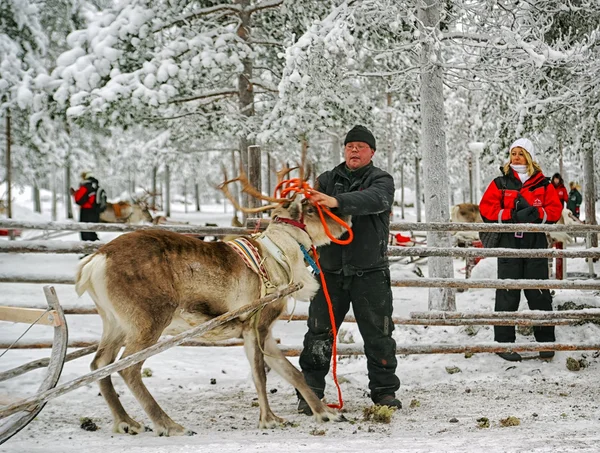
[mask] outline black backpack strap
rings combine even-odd
[[[550,184],[547,178],[544,178],[541,180],[527,189],[531,192],[541,187],[546,187]]]

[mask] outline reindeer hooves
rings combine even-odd
[[[114,424],[113,429],[115,433],[135,435],[145,432],[152,429],[147,427],[128,417],[126,420],[123,420]]]
[[[285,425],[286,424],[286,420],[272,414],[268,417],[259,420],[259,429],[272,429],[277,427],[281,425]]]
[[[348,420],[346,418],[342,413],[338,412],[326,411],[328,412],[319,413],[315,413],[315,419],[319,422],[343,422]]]
[[[155,426],[156,435],[160,437],[183,436],[192,436],[198,434],[192,430],[187,429],[182,426],[178,424],[174,424],[169,426]]]

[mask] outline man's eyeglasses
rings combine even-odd
[[[355,149],[360,152],[361,151],[365,151],[370,149],[370,146],[366,144],[350,144],[350,143],[345,145],[345,149],[349,151],[350,151],[353,149]]]

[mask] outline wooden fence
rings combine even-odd
[[[248,219],[246,227],[236,228],[206,227],[190,225],[158,225],[98,224],[67,222],[27,222],[12,220],[0,220],[0,228],[75,231],[125,232],[146,229],[164,229],[182,233],[212,236],[222,236],[232,234],[245,234],[265,228],[269,224],[267,219]],[[520,289],[561,289],[600,290],[600,280],[528,280],[429,278],[405,278],[392,280],[392,287],[422,287],[427,288],[442,287],[462,289],[477,288]],[[595,259],[600,258],[600,247],[583,250],[563,250],[559,249],[525,250],[498,248],[489,249],[473,248],[394,247],[390,246],[388,250],[389,255],[411,257],[444,256],[469,258],[482,257],[512,257],[579,258]],[[433,319],[415,314],[410,319],[394,318],[394,323],[402,325],[563,325],[577,322],[582,318],[563,316],[541,319],[535,318],[536,313],[528,314],[520,312],[517,318],[510,313],[502,313],[498,317],[491,313],[480,313],[478,317],[463,316],[440,319]],[[559,231],[593,233],[600,233],[600,226],[595,225],[481,224],[449,223],[394,223],[390,228],[400,231],[524,231],[547,232]],[[2,241],[0,245],[0,253],[91,253],[101,246],[101,242],[27,241]],[[43,276],[29,273],[25,275],[0,275],[0,282],[74,284],[74,276]],[[406,349],[421,353],[445,350],[457,351],[462,350],[460,346],[427,348],[419,347]],[[94,314],[96,309],[90,308],[66,308],[66,314]],[[502,350],[516,350],[520,347],[531,347],[527,345],[496,346]],[[589,319],[597,319],[594,313],[580,312]],[[292,320],[304,320],[302,316],[295,315]],[[80,346],[90,346],[89,342],[84,344],[80,342]],[[288,352],[293,353],[292,347]]]
[[[172,347],[196,341],[196,345],[205,343],[190,339],[213,329],[239,316],[250,312],[299,289],[301,285],[292,285],[254,303],[223,315],[171,338],[162,340],[153,346],[114,363],[54,388],[41,388],[37,395],[0,408],[0,419],[16,414],[24,420],[46,402],[94,381],[101,379]],[[412,313],[410,319],[394,318],[393,323],[404,325],[563,325],[589,320],[600,320],[600,310],[555,312],[479,313],[432,312]],[[0,228],[15,229],[35,229],[61,231],[131,231],[143,229],[166,229],[182,233],[217,236],[246,233],[260,229],[267,222],[250,225],[246,228],[225,228],[186,226],[160,226],[58,222],[25,222],[4,219],[0,224]],[[393,286],[422,287],[485,288],[523,289],[528,288],[600,289],[600,281],[512,280],[473,280],[421,278],[417,279],[397,279],[392,282]],[[562,350],[599,350],[600,344],[573,344],[551,343],[515,344],[481,343],[468,345],[439,344],[397,345],[396,354],[481,353]],[[414,248],[390,247],[390,256],[432,256],[477,257],[507,256],[512,257],[582,257],[590,259],[600,258],[600,248],[581,251],[460,248]],[[557,231],[599,233],[600,227],[592,225],[565,226],[560,225],[426,224],[393,224],[392,229],[403,231]],[[101,243],[60,243],[45,241],[0,242],[0,252],[11,253],[92,253]],[[49,277],[30,275],[0,275],[0,282],[59,283],[73,284],[73,277]],[[43,359],[0,373],[0,381],[52,363]],[[83,348],[70,354],[62,354],[63,363],[93,352],[97,346],[82,344]],[[338,355],[363,354],[361,345],[344,345],[338,346]],[[23,426],[10,425],[0,438],[1,443]],[[292,346],[280,346],[286,355],[299,355],[300,348]],[[75,314],[95,314],[93,309],[74,308],[65,312]],[[306,319],[301,316],[295,316],[296,320]],[[355,321],[351,316],[344,321]],[[0,315],[8,313],[0,309]],[[63,340],[61,347],[66,348]]]

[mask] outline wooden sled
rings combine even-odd
[[[39,393],[55,387],[58,381],[63,368],[67,349],[68,331],[65,316],[53,286],[45,286],[44,291],[49,308],[48,310],[32,309],[17,307],[0,307],[0,320],[31,324],[35,323],[54,327],[54,339],[50,358],[48,362],[48,373],[37,391]],[[43,408],[46,403],[42,403],[30,409],[0,419],[0,445],[8,440],[31,422]],[[23,366],[1,373],[1,381],[23,373]]]

